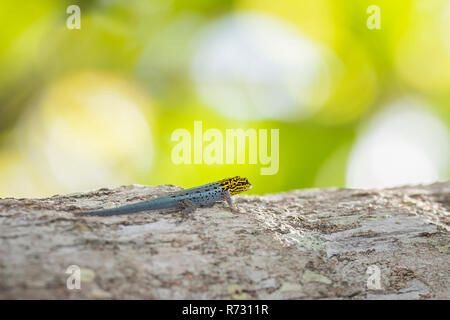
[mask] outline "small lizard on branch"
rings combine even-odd
[[[182,209],[184,214],[190,213],[199,207],[212,205],[216,202],[225,200],[228,204],[231,211],[236,212],[232,202],[231,196],[251,189],[252,186],[247,178],[237,176],[232,178],[228,178],[200,186],[175,192],[165,196],[149,200],[115,208],[91,211],[79,212],[80,215],[95,215],[104,216],[124,214],[134,213],[143,211],[173,208]]]

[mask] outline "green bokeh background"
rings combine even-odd
[[[426,102],[429,111],[448,128],[450,124],[450,25],[446,20],[450,18],[448,1],[433,0],[423,1],[371,1],[293,0],[271,1],[243,0],[229,1],[185,0],[77,1],[0,1],[0,197],[37,197],[133,183],[150,185],[173,184],[188,187],[236,175],[248,176],[254,186],[251,193],[260,194],[312,187],[345,187],[349,156],[362,128],[388,103],[404,96],[412,96]],[[336,72],[337,65],[331,65],[332,90],[316,112],[308,116],[290,119],[235,119],[217,111],[200,98],[190,72],[193,51],[199,34],[212,23],[230,15],[246,12],[261,13],[288,25],[314,43],[327,48],[338,60],[343,73]],[[261,165],[174,165],[170,157],[174,143],[170,138],[173,131],[181,127],[192,131],[195,120],[203,120],[203,129],[216,128],[224,132],[230,128],[280,129],[280,161],[278,174],[269,176],[259,175]],[[148,126],[151,144],[136,145],[137,151],[130,154],[125,147],[133,138],[133,132],[112,127],[96,126],[95,115],[79,109],[82,102],[70,104],[71,90],[81,97],[90,95],[97,86],[109,86],[113,92],[124,92],[123,97],[136,106]],[[69,155],[58,159],[58,147],[48,148],[48,135],[41,133],[59,123],[72,124],[71,133],[76,136],[77,143],[71,140],[71,135],[62,137],[78,155],[76,164]],[[66,8],[74,3],[81,8],[81,30],[66,29]],[[128,138],[108,148],[89,151],[85,160],[83,142],[104,145],[110,134],[120,136],[130,134]],[[365,12],[370,5],[378,5],[381,11],[381,30],[370,30],[365,23],[370,15]],[[109,168],[105,174],[93,177],[82,170],[95,161],[96,165]],[[449,165],[440,175],[439,180],[449,179]],[[93,122],[90,129],[77,124],[87,119]],[[60,179],[65,167],[68,177]],[[99,97],[96,103],[109,105]],[[50,161],[48,153],[57,163]]]

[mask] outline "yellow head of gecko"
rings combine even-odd
[[[252,188],[252,186],[247,178],[238,176],[235,176],[235,177],[223,179],[219,181],[218,182],[222,188],[222,189],[227,190],[229,191],[231,195],[234,195],[239,193],[244,192]]]

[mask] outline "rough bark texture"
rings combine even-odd
[[[82,217],[72,214],[81,209],[111,207],[147,199],[180,189],[173,186],[146,187],[137,185],[41,199],[0,199],[0,298],[26,298],[63,299],[67,298],[120,299],[319,299],[327,298],[360,299],[449,299],[449,240],[450,182],[429,185],[382,190],[319,189],[302,190],[263,196],[235,196],[235,202],[243,213],[231,213],[224,204],[198,210],[184,220],[179,212],[148,212],[112,217]],[[67,289],[67,268],[72,265],[81,267],[81,289]],[[366,284],[377,276],[379,270],[381,289]]]

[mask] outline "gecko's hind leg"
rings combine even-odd
[[[182,210],[181,212],[183,217],[182,221],[183,220],[187,218],[189,214],[193,213],[196,210],[197,206],[191,201],[186,199],[181,201],[180,202],[180,203]]]

